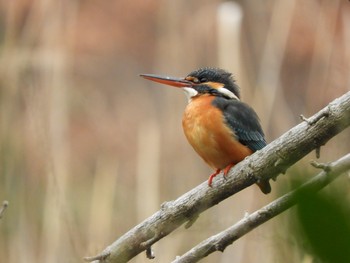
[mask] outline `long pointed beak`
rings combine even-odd
[[[146,79],[163,84],[164,84],[176,87],[190,87],[194,84],[193,83],[189,81],[182,78],[176,78],[164,76],[162,76],[151,74],[140,74],[140,76]]]

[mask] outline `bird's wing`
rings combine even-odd
[[[233,130],[235,135],[240,142],[245,145],[253,151],[259,150],[266,146],[266,142],[263,131],[260,124],[259,119],[257,115],[253,109],[248,105],[242,102],[235,100],[231,100],[221,99],[217,101],[215,106],[220,107],[223,113],[225,120],[229,127]]]

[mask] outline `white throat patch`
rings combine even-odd
[[[194,89],[190,87],[184,87],[183,90],[188,100],[188,102],[190,102],[192,98],[193,97],[199,94],[198,93],[195,89]]]

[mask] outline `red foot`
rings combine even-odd
[[[224,170],[224,176],[228,176],[227,175],[229,171],[234,165],[235,164],[230,164],[225,168],[224,168],[223,172]]]
[[[210,187],[212,186],[212,182],[215,176],[216,177],[221,171],[221,169],[217,169],[213,174],[211,174],[208,180],[208,186]],[[228,166],[223,169],[223,175],[226,176],[227,176],[227,175],[229,171],[234,165],[235,164],[229,164]]]
[[[211,174],[208,180],[208,186],[211,187],[212,186],[212,182],[214,178],[215,177],[219,174],[221,170],[219,169],[218,169],[212,174]]]

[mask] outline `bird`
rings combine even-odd
[[[205,67],[193,71],[185,77],[180,78],[150,74],[139,74],[145,79],[179,88],[182,88],[188,100],[182,119],[183,130],[188,141],[201,158],[216,171],[208,178],[208,184],[211,188],[214,177],[222,171],[225,177],[232,167],[256,151],[261,149],[266,146],[265,136],[258,116],[254,109],[247,104],[241,101],[240,89],[231,73],[225,70],[218,68]],[[268,179],[260,179],[256,183],[265,195],[271,192],[271,187]]]

